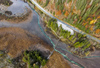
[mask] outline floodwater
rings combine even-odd
[[[14,16],[15,13],[18,17],[20,14],[27,13],[27,8],[29,8],[28,4],[20,0],[10,0],[14,3],[12,5],[8,7],[8,11],[11,11]]]
[[[33,34],[37,35],[39,37],[47,43],[51,45],[52,47],[52,45],[49,39],[44,35],[39,27],[38,22],[38,18],[35,12],[33,10],[33,17],[31,21],[32,22],[26,23],[21,23],[15,24],[8,22],[1,22],[0,20],[0,25],[1,29],[3,27],[19,27],[28,31]],[[62,50],[59,48],[56,49],[58,50],[64,54],[68,56],[67,57],[71,59],[71,60],[81,64],[82,65],[86,68],[100,68],[100,58],[92,58],[82,59],[72,55],[67,52]],[[27,4],[20,0],[17,0],[17,3],[16,0],[11,0],[16,3],[12,5],[14,6],[11,5],[12,7],[8,9],[16,14],[22,12],[24,12],[24,9],[22,9],[26,6],[29,7]],[[60,41],[58,42],[58,40],[59,39],[56,39],[49,34],[47,34],[52,40],[54,43],[55,44],[57,44],[57,41],[58,43],[59,44],[55,47],[59,47],[58,46],[64,49],[66,49],[67,45],[64,43]],[[40,24],[44,30],[46,28],[43,26],[43,22],[41,21],[41,17],[40,19]],[[74,66],[71,62],[70,65],[73,65],[72,68],[79,68],[77,67],[76,67],[75,63]],[[18,9],[18,7],[20,7],[21,5],[22,7]],[[16,12],[13,11],[17,10],[16,11]]]
[[[6,11],[11,11],[12,12],[12,16],[20,16],[26,14],[28,12],[27,9],[28,7],[30,9],[29,5],[21,0],[10,0],[14,3],[12,5],[8,6],[0,5],[0,10],[1,8],[0,12],[4,13]]]

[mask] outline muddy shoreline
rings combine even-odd
[[[32,14],[33,14],[31,10],[30,10],[26,13],[28,14],[26,14],[21,17],[20,15],[20,17],[16,16],[18,17],[14,16],[9,17],[4,14],[0,13],[0,21],[3,22],[18,23],[27,22],[31,20],[32,20]]]

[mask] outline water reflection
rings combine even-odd
[[[4,6],[0,5],[1,6],[0,9],[1,9],[0,12],[9,11],[13,12],[12,13],[12,16],[17,15],[15,16],[20,16],[20,15],[28,13],[27,12],[27,8],[30,8],[27,3],[26,3],[21,0],[10,0],[14,3],[13,4],[9,6],[6,6],[2,5]]]

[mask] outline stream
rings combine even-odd
[[[33,34],[38,36],[39,37],[47,43],[52,46],[52,45],[49,39],[44,35],[39,27],[38,22],[38,20],[36,12],[32,11],[32,20],[26,23],[22,22],[24,23],[17,23],[19,24],[12,23],[5,21],[7,22],[3,21],[0,21],[0,28],[5,27],[18,27],[28,31]],[[69,52],[64,51],[59,48],[56,49],[58,50],[64,54],[72,60],[78,63],[79,63],[86,68],[100,68],[100,61],[99,63],[100,59],[100,58],[94,58],[86,59],[82,59],[72,55],[72,54],[67,53]],[[29,4],[22,2],[24,1],[19,0],[15,1],[17,0],[11,0],[14,2],[13,5],[12,4],[9,8],[8,6],[8,10],[13,12],[13,14],[16,14],[14,15],[19,14],[20,14],[21,11],[21,14],[24,13],[24,9],[22,9],[26,7],[26,5],[29,9],[33,10],[27,5]],[[56,47],[58,46],[64,48],[62,49],[67,49],[65,48],[69,46],[64,43],[60,41],[58,42],[58,41],[59,40],[55,38],[51,35],[47,33],[46,33],[52,40],[54,43],[55,44],[57,44],[57,41],[58,43],[58,45]],[[76,65],[69,62],[68,62],[71,66],[73,68],[81,68]],[[41,17],[40,18],[40,24],[42,27],[42,29],[46,29],[45,28],[43,24],[43,20],[42,22]],[[20,7],[20,11],[19,9]]]

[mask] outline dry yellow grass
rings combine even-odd
[[[52,56],[51,55],[50,60],[48,60],[47,64],[42,68],[71,68],[67,62],[66,63],[66,59],[65,61],[64,59],[59,53],[55,52],[54,52]]]
[[[40,44],[47,49],[51,51],[54,49],[48,45],[49,44],[44,43],[41,39],[36,36],[31,34],[27,31],[24,30],[20,28],[15,27],[11,27],[9,28],[0,28],[0,50],[5,50],[8,54],[9,55],[13,58],[15,58],[22,54],[22,52],[26,50],[30,47],[32,48],[33,47],[39,44]],[[63,60],[65,59],[59,54],[60,53],[54,52],[52,56],[51,55],[50,60],[48,60],[47,64],[42,68],[70,68],[70,67],[66,61],[67,60]]]
[[[32,47],[38,44],[38,43],[43,45],[45,47],[50,49],[51,50],[52,50],[51,46],[50,48],[48,44],[44,43],[41,39],[34,35],[33,35],[26,31],[20,28],[15,27],[11,27],[9,28],[0,28],[0,50],[5,50],[8,54],[9,55],[13,58],[15,58],[21,54],[21,53],[27,49],[32,46]]]

